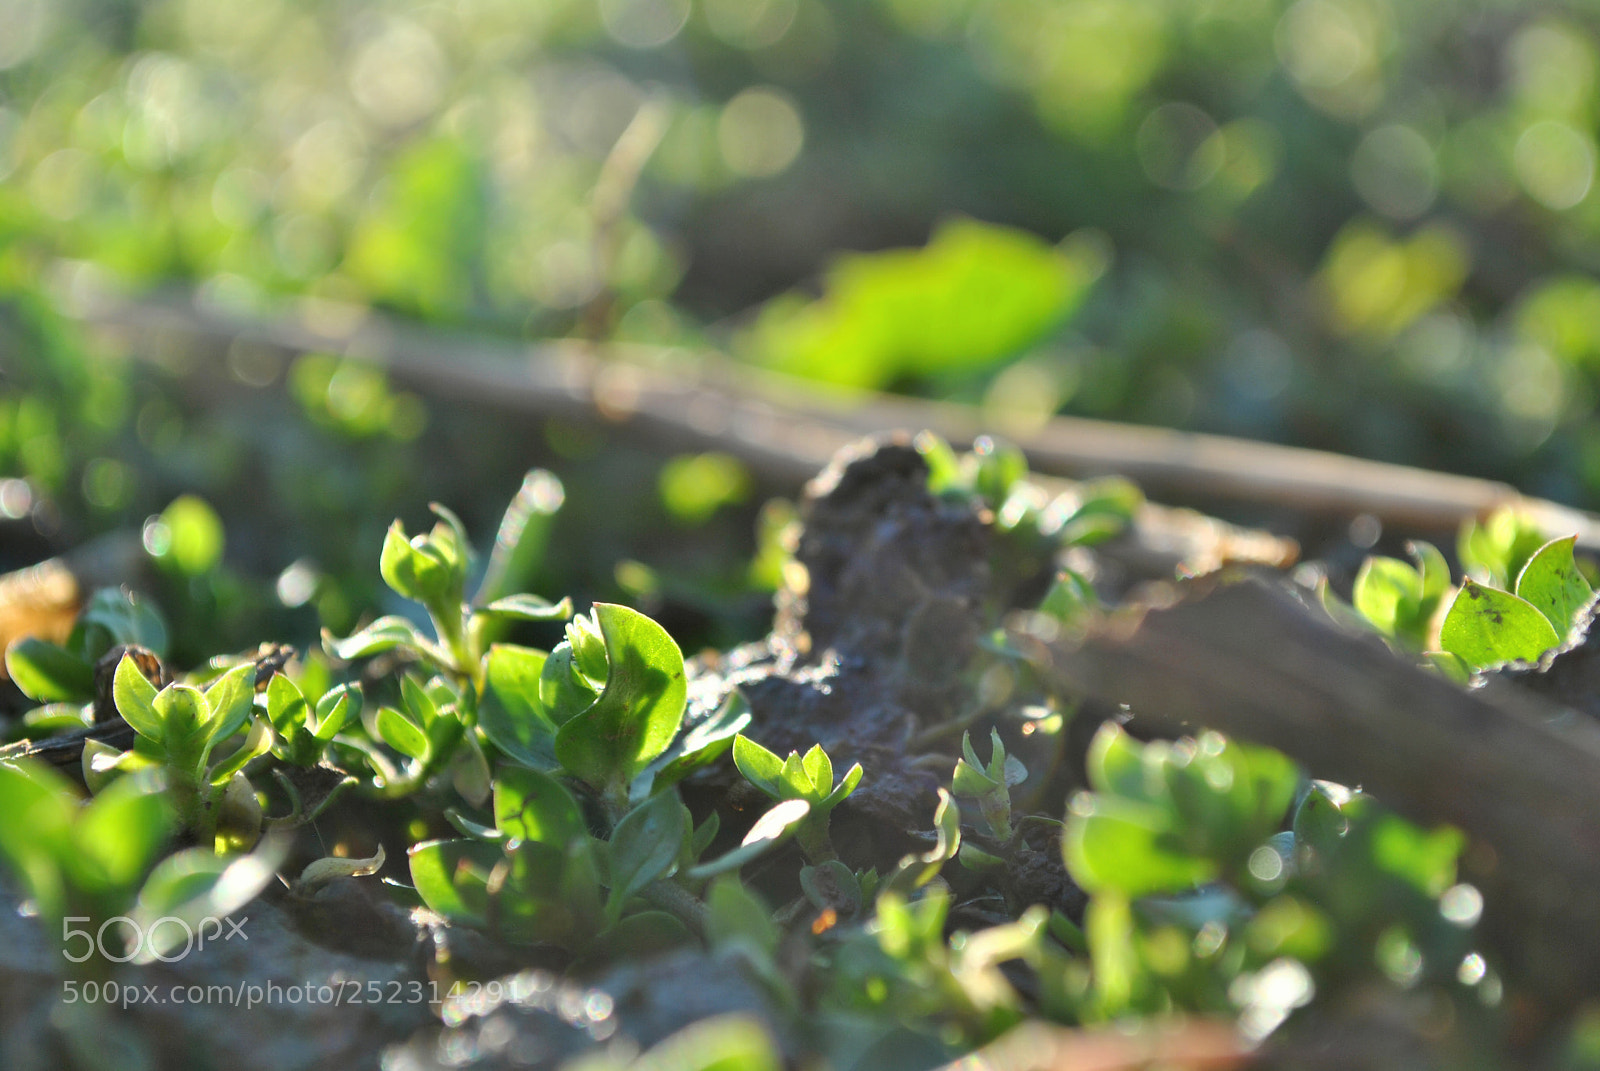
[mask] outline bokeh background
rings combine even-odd
[[[227,641],[346,628],[380,601],[375,555],[392,516],[422,524],[429,497],[450,503],[484,540],[529,466],[553,470],[544,501],[566,500],[530,578],[538,591],[643,600],[688,636],[719,643],[760,631],[783,511],[734,456],[671,457],[570,421],[492,418],[397,387],[367,366],[325,353],[284,361],[238,346],[226,358],[239,392],[185,389],[189,361],[150,342],[134,362],[70,315],[86,287],[187,300],[242,316],[377,309],[406,320],[515,340],[573,338],[636,344],[630,355],[666,367],[705,350],[849,390],[890,390],[984,406],[1000,430],[1028,431],[1057,412],[1220,432],[1508,480],[1529,492],[1588,507],[1600,491],[1600,426],[1592,417],[1600,366],[1600,199],[1595,187],[1600,17],[1590,6],[1475,0],[552,0],[0,0],[0,567],[12,568],[107,532],[136,531],[164,583],[178,651],[196,657]]]

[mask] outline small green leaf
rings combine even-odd
[[[175,815],[159,771],[152,769],[122,777],[104,789],[79,815],[72,836],[79,853],[70,862],[80,885],[93,885],[108,890],[131,890],[173,828]]]
[[[566,768],[595,787],[608,787],[615,796],[624,796],[631,781],[672,743],[681,723],[686,700],[686,684],[681,650],[660,625],[634,610],[619,605],[598,603],[593,611],[604,638],[609,667],[605,687],[591,707],[562,725],[556,736],[556,754]]]
[[[482,926],[486,921],[488,902],[487,886],[490,875],[503,856],[499,845],[471,839],[425,841],[415,845],[408,850],[412,883],[428,908],[447,918]]]
[[[1443,651],[1428,651],[1423,654],[1427,665],[1449,680],[1462,685],[1469,684],[1474,668],[1458,655]]]
[[[803,866],[800,873],[800,883],[805,896],[818,909],[834,908],[843,918],[855,917],[863,903],[860,885],[853,871],[836,858],[813,866]]]
[[[981,872],[1005,867],[1005,860],[983,851],[970,842],[964,842],[958,852],[957,861],[964,867],[975,872]]]
[[[960,798],[979,799],[999,787],[1001,783],[990,776],[971,748],[969,739],[964,739],[963,744],[965,756],[958,760],[952,778],[951,789],[954,795]]]
[[[504,833],[494,827],[475,820],[463,813],[458,807],[447,807],[444,812],[445,819],[459,831],[467,837],[500,844],[508,839]]]
[[[1172,814],[1159,806],[1115,796],[1081,794],[1074,801],[1064,832],[1064,854],[1069,872],[1077,883],[1090,893],[1112,892],[1132,899],[1157,892],[1180,892],[1216,876],[1216,865],[1212,860],[1194,857],[1180,850],[1171,832]]]
[[[1314,781],[1297,808],[1292,823],[1298,862],[1304,864],[1307,860],[1307,853],[1325,856],[1335,851],[1349,827],[1348,819],[1341,813],[1345,804],[1352,798],[1352,793],[1342,786],[1327,782]]]
[[[779,1071],[786,1065],[778,1049],[759,1019],[749,1014],[727,1013],[694,1022],[656,1044],[629,1066],[634,1071]]]
[[[528,471],[502,517],[475,601],[492,602],[521,589],[530,582],[544,555],[552,523],[564,500],[564,489],[556,476],[541,468]]]
[[[409,540],[400,521],[396,520],[387,531],[380,557],[380,574],[389,587],[406,598],[425,604],[438,599],[448,590],[450,583],[450,565],[424,535]]]
[[[1578,568],[1573,555],[1576,535],[1548,542],[1537,551],[1524,567],[1516,583],[1516,595],[1532,604],[1549,620],[1560,640],[1564,642],[1570,631],[1577,613],[1592,599],[1593,590]]]
[[[505,836],[516,839],[550,844],[564,850],[570,840],[587,836],[587,827],[578,804],[569,791],[555,778],[532,769],[509,767],[500,770],[495,780],[493,795],[496,826]]]
[[[1143,493],[1130,481],[1115,476],[1085,482],[1061,495],[1046,508],[1040,522],[1040,530],[1066,545],[1094,545],[1116,536],[1131,523],[1144,503]]]
[[[1373,556],[1366,559],[1355,579],[1352,594],[1353,605],[1373,626],[1386,635],[1395,636],[1404,634],[1407,626],[1415,617],[1423,599],[1423,577],[1407,563],[1389,557]]]
[[[125,766],[134,765],[140,757],[133,751],[123,752],[108,744],[90,737],[84,740],[81,767],[85,784],[92,794],[98,794],[116,778],[116,774]]]
[[[419,726],[426,730],[439,719],[439,709],[435,699],[415,676],[408,673],[401,679],[401,695],[403,707],[408,716]]]
[[[316,705],[316,721],[312,731],[316,739],[323,742],[331,741],[351,720],[359,716],[363,701],[363,694],[358,683],[348,683],[336,686],[325,693]]]
[[[637,799],[672,786],[696,770],[711,764],[733,747],[737,736],[752,720],[749,703],[736,688],[727,698],[717,712],[680,736],[669,749],[650,764],[630,788],[630,795]]]
[[[1407,551],[1416,562],[1422,578],[1422,591],[1424,600],[1438,600],[1449,589],[1451,582],[1451,573],[1448,563],[1441,552],[1432,543],[1416,540],[1407,543]]]
[[[913,891],[926,885],[940,873],[944,864],[958,855],[961,845],[960,822],[960,809],[949,792],[941,788],[939,792],[939,803],[934,816],[936,839],[934,847],[929,852],[904,856],[885,885],[885,890],[898,895],[908,895]]]
[[[1008,443],[997,442],[986,435],[975,441],[973,452],[976,463],[972,490],[997,508],[1003,503],[1014,486],[1028,476],[1027,458],[1020,449]]]
[[[182,927],[153,925],[159,918],[174,917],[190,924],[190,932],[206,918],[224,918],[249,903],[274,879],[283,856],[283,845],[267,841],[249,855],[219,856],[209,848],[190,848],[169,856],[157,865],[141,889],[133,917],[147,935],[147,946],[136,959],[143,964],[171,951],[186,933]]]
[[[116,645],[132,645],[144,647],[161,656],[166,652],[167,630],[159,612],[148,601],[125,589],[119,588],[102,588],[93,593],[74,627],[66,645],[68,650],[91,666]]]
[[[1476,577],[1503,588],[1509,588],[1527,560],[1542,546],[1548,542],[1548,537],[1525,516],[1508,506],[1497,510],[1483,522],[1475,521],[1463,527],[1458,542],[1458,554],[1465,568]]]
[[[773,799],[784,799],[781,781],[785,761],[758,743],[741,734],[735,738],[732,750],[736,767],[750,783]]]
[[[566,620],[572,616],[573,608],[571,598],[564,598],[556,604],[529,594],[517,594],[498,599],[476,610],[475,613],[514,620],[541,622]]]
[[[690,878],[698,880],[735,870],[765,853],[792,833],[797,825],[811,813],[811,804],[805,800],[791,799],[777,803],[759,818],[746,835],[738,848],[694,868],[687,873]]]
[[[32,760],[22,759],[14,762],[0,762],[0,815],[6,816],[0,823],[0,857],[47,911],[62,892],[56,869],[62,856],[69,853],[69,837],[78,799],[66,779],[52,769]]]
[[[113,698],[118,711],[139,735],[158,743],[162,741],[163,723],[152,708],[158,693],[155,686],[146,678],[131,655],[125,653],[118,665],[113,678]]]
[[[1476,670],[1513,660],[1537,661],[1544,652],[1559,644],[1560,638],[1543,613],[1526,601],[1507,592],[1481,585],[1468,578],[1457,595],[1441,627],[1440,642],[1445,650],[1461,657]]]
[[[971,742],[970,731],[964,731],[962,742],[963,759],[976,770],[981,772],[985,770],[985,765],[978,756]]]
[[[652,882],[673,873],[684,842],[690,832],[684,808],[674,791],[655,796],[633,809],[617,825],[609,842],[611,895],[607,907],[612,920],[618,918],[626,901]]]
[[[1062,569],[1039,604],[1038,611],[1051,617],[1064,625],[1083,626],[1100,605],[1098,597],[1089,581],[1073,570]]]
[[[350,661],[402,647],[422,651],[428,650],[431,645],[410,621],[397,615],[381,617],[360,631],[342,640],[336,640],[324,633],[324,645],[330,653],[341,660]]]
[[[566,635],[576,669],[598,688],[603,686],[609,672],[609,660],[605,641],[597,615],[578,616],[566,626]]]
[[[151,704],[152,712],[161,725],[160,741],[171,763],[179,768],[193,771],[197,777],[209,746],[207,732],[210,714],[204,695],[196,688],[183,684],[173,684],[158,692]]]
[[[570,643],[562,640],[550,653],[539,676],[538,701],[541,708],[550,720],[559,727],[590,708],[599,694],[597,687],[593,687],[585,676],[578,672]]]
[[[224,786],[251,761],[269,751],[273,742],[273,732],[269,721],[258,716],[252,722],[250,730],[242,744],[230,755],[210,771],[209,781],[214,786]]]
[[[965,480],[960,458],[947,441],[929,431],[923,431],[914,438],[914,445],[928,469],[927,486],[930,493],[937,495],[960,491]]]
[[[1089,784],[1098,792],[1151,802],[1165,798],[1160,786],[1159,778],[1152,780],[1146,773],[1143,747],[1114,722],[1106,720],[1092,738],[1086,761]]]
[[[392,707],[385,706],[379,709],[376,721],[379,734],[388,745],[404,755],[420,760],[425,759],[431,749],[431,744],[425,731],[405,714]]]
[[[210,717],[205,727],[207,742],[214,744],[238,732],[249,719],[253,703],[256,666],[247,662],[233,668],[213,682],[204,692]]]
[[[1128,1013],[1136,978],[1139,973],[1139,957],[1134,944],[1136,930],[1129,897],[1112,893],[1092,896],[1085,914],[1085,931],[1091,954],[1096,1013],[1114,1019]]]
[[[698,941],[678,918],[661,910],[645,910],[628,916],[602,930],[587,949],[582,962],[600,962],[612,959],[643,960],[658,956],[673,949],[691,945],[699,947]]]
[[[780,787],[785,798],[807,799],[814,803],[818,801],[818,797],[813,788],[811,780],[804,767],[802,758],[797,751],[791,751],[785,760],[779,778]]]
[[[494,644],[485,657],[486,693],[480,706],[478,724],[490,741],[509,757],[532,768],[548,769],[554,767],[554,739],[556,728],[539,699],[540,680],[548,658],[544,653],[533,649],[506,644]]]
[[[833,769],[831,761],[820,744],[815,744],[802,759],[802,768],[811,786],[811,792],[807,798],[819,799],[824,798],[833,788]]]
[[[818,805],[818,810],[824,812],[829,811],[846,798],[851,795],[862,779],[864,771],[860,763],[854,763],[844,776],[833,789]]]
[[[29,636],[14,643],[5,652],[5,665],[10,678],[24,694],[41,703],[88,700],[94,693],[93,666],[60,646]]]
[[[694,831],[690,839],[688,856],[690,861],[697,861],[714,840],[720,829],[720,817],[716,811],[712,811],[707,817]]]
[[[269,719],[279,735],[291,743],[301,734],[306,732],[310,717],[310,708],[301,690],[286,674],[278,673],[273,676],[267,687],[267,710]]]
[[[587,943],[599,925],[600,892],[594,876],[593,851],[588,840],[574,840],[565,848],[533,841],[509,844],[495,873],[504,875],[504,881],[491,896],[490,917],[494,931],[508,940],[526,943],[540,942],[569,947]]]

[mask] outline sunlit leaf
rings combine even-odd
[[[1457,595],[1441,627],[1440,642],[1445,650],[1460,657],[1476,669],[1516,660],[1536,661],[1542,654],[1560,642],[1560,637],[1545,615],[1530,603],[1512,594],[1482,585],[1468,578]]]
[[[587,836],[587,828],[577,801],[561,783],[549,775],[528,768],[508,767],[500,770],[495,778],[493,796],[496,827],[507,837],[551,844],[563,849],[572,839]]]
[[[662,627],[634,609],[600,602],[593,609],[603,635],[609,668],[604,689],[591,707],[561,726],[556,738],[556,754],[566,768],[595,787],[611,786],[617,795],[625,795],[629,783],[655,758],[669,747],[678,730],[687,698],[682,652]]]
[[[85,700],[92,697],[94,688],[93,668],[89,663],[54,643],[30,637],[14,642],[5,652],[5,666],[10,678],[24,694],[41,703]]]
[[[1545,543],[1527,562],[1517,580],[1515,594],[1538,609],[1551,624],[1560,640],[1565,640],[1579,611],[1593,597],[1593,590],[1578,568],[1572,552],[1577,539],[1575,535]]]

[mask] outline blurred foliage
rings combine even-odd
[[[245,313],[293,304],[312,325],[346,323],[366,307],[512,337],[580,337],[691,347],[710,341],[765,366],[841,386],[896,389],[983,404],[996,431],[1025,434],[1057,411],[1227,432],[1508,479],[1533,492],[1588,505],[1600,483],[1600,429],[1590,417],[1600,366],[1600,200],[1595,187],[1600,22],[1585,7],[1527,3],[1403,5],[1392,0],[873,0],[454,0],[0,0],[0,514],[37,530],[8,562],[157,514],[182,494],[200,494],[229,523],[228,560],[248,574],[294,572],[287,587],[339,631],[380,593],[358,568],[377,549],[363,533],[438,496],[479,528],[530,464],[560,471],[574,499],[565,515],[592,535],[564,562],[576,590],[653,592],[723,639],[745,627],[707,607],[751,584],[725,548],[747,557],[761,490],[715,461],[604,457],[594,431],[555,423],[507,435],[392,387],[379,372],[332,354],[282,360],[237,344],[226,367],[243,388],[289,383],[290,407],[260,391],[220,403],[184,396],[185,353],[131,374],[55,315],[99,284],[192,290],[209,306]],[[717,547],[671,563],[650,533],[664,520],[693,525]],[[623,585],[610,571],[619,558],[640,563]]]

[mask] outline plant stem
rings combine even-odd
[[[701,901],[681,885],[670,879],[655,881],[643,889],[639,895],[653,906],[672,914],[685,924],[695,935],[703,937],[706,931],[707,909]]]

